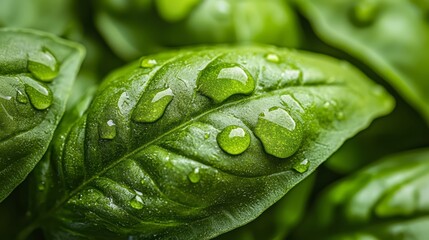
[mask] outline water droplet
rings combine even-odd
[[[17,89],[17,93],[16,98],[19,103],[28,103],[28,99],[24,92],[20,91],[22,90]]]
[[[146,59],[142,59],[141,63],[141,67],[146,68],[151,68],[157,65],[157,61],[154,59],[148,58],[144,58]]]
[[[279,56],[277,54],[273,53],[269,53],[265,55],[265,59],[270,62],[274,63],[278,63],[280,60]]]
[[[274,107],[269,109],[260,115],[255,130],[255,134],[261,141],[266,152],[274,156],[281,158],[286,158],[292,155],[297,151],[301,144],[302,138],[302,131],[300,126],[293,119],[286,110],[278,107]]]
[[[246,130],[238,126],[232,125],[225,128],[219,133],[217,137],[217,141],[220,147],[226,152],[233,155],[237,155],[242,153],[249,147],[251,139],[250,136]]]
[[[222,102],[231,96],[237,94],[250,94],[254,91],[255,85],[254,79],[247,71],[237,64],[223,63],[219,63],[221,64],[210,65],[203,70],[197,81],[198,90],[204,95],[212,99],[217,103]]]
[[[132,208],[140,210],[141,209],[144,207],[143,201],[141,197],[141,195],[135,195],[135,197],[130,201],[130,205]]]
[[[205,132],[204,139],[209,139],[210,135],[210,133],[206,133]]]
[[[344,120],[345,116],[343,112],[341,111],[340,111],[336,113],[336,118],[339,120]]]
[[[28,63],[27,67],[30,72],[38,79],[45,82],[51,82],[58,75],[59,71],[59,65],[54,55],[47,49],[43,47],[42,51],[33,52],[28,55]]]
[[[170,88],[166,88],[168,89],[150,91],[146,93],[144,93],[135,109],[133,113],[133,120],[137,122],[145,122],[149,123],[154,122],[161,118],[165,111],[167,107],[174,98],[174,94]]]
[[[115,138],[116,136],[116,125],[113,120],[108,120],[108,121],[104,123],[99,125],[99,137],[102,139],[110,140]]]
[[[351,20],[354,25],[360,27],[364,27],[369,25],[373,23],[378,14],[379,8],[379,0],[360,0],[353,6],[351,16]]]
[[[122,115],[126,115],[131,109],[132,107],[130,102],[130,98],[127,92],[123,92],[120,97],[118,101],[118,108],[120,112]]]
[[[188,174],[188,178],[190,182],[194,183],[198,183],[200,181],[201,177],[199,171],[200,169],[199,168],[195,168],[193,171]]]
[[[26,81],[25,86],[25,91],[27,94],[33,107],[39,110],[43,110],[46,109],[52,105],[53,100],[53,96],[52,92],[48,87],[41,83],[35,81],[29,80],[31,81]]]
[[[304,159],[304,160],[300,162],[293,165],[293,169],[300,173],[304,173],[305,172],[309,169],[310,163],[308,160],[309,159]]]

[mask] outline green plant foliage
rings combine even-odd
[[[18,185],[22,182],[42,157],[49,145],[55,129],[64,112],[67,97],[84,55],[84,51],[81,46],[58,38],[52,35],[30,30],[1,29],[0,34],[0,152],[0,182],[2,186],[0,190],[0,202]]]
[[[367,126],[373,118],[392,111],[393,100],[381,87],[373,83],[349,64],[325,56],[265,46],[247,47],[219,47],[193,48],[147,56],[110,74],[99,88],[87,110],[80,104],[76,112],[64,120],[57,132],[51,149],[35,170],[32,192],[32,222],[21,237],[40,226],[51,239],[124,239],[128,238],[145,239],[208,239],[242,225],[254,219],[312,172],[348,138]],[[229,95],[220,99],[209,94],[224,87]],[[249,145],[229,146],[237,143],[235,138],[246,138],[250,138]],[[283,143],[289,141],[297,141],[287,147]],[[212,75],[211,83],[205,78]],[[250,81],[253,91],[248,92]],[[265,129],[278,130],[272,133]]]
[[[358,1],[314,0],[295,0],[296,3],[315,29],[316,33],[325,41],[359,59],[379,73],[407,100],[429,121],[429,70],[427,66],[429,59],[429,21],[424,1],[415,1],[418,5],[409,0],[362,0]]]
[[[306,224],[301,225],[301,231],[297,239],[393,239],[426,239],[429,233],[428,225],[429,221],[428,214],[429,204],[427,195],[428,191],[428,175],[429,149],[421,149],[387,157],[356,173],[341,180],[330,187],[318,198],[313,212],[307,216]]]
[[[195,44],[220,43],[249,43],[254,42],[294,47],[299,45],[300,34],[295,15],[285,0],[271,0],[267,1],[253,0],[204,0],[179,0],[171,1],[165,0],[127,1],[99,0],[96,3],[97,13],[96,20],[97,26],[107,42],[118,55],[125,59],[135,59],[145,53],[152,53],[164,48]]]

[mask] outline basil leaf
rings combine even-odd
[[[144,54],[158,52],[165,48],[199,44],[216,43],[247,43],[251,42],[273,44],[280,46],[297,47],[300,41],[300,31],[295,14],[286,1],[280,0],[261,1],[257,0],[236,1],[232,0],[185,0],[167,1],[163,0],[133,1],[123,1],[123,2],[99,0],[96,5],[96,25],[106,41],[117,55],[125,59],[135,59]]]
[[[412,105],[429,121],[429,79],[429,70],[426,64],[429,60],[429,19],[425,18],[424,7],[419,8],[409,0],[401,0],[397,1],[381,0],[374,1],[368,0],[359,1],[313,0],[295,1],[314,27],[317,34],[326,42],[342,50],[366,63],[381,75]]]
[[[224,234],[214,239],[221,240],[223,239],[228,240],[232,239],[237,240],[256,240],[260,239],[271,240],[281,240],[286,239],[286,237],[289,233],[302,219],[306,211],[307,203],[311,193],[314,184],[315,176],[313,173],[293,188],[281,199],[261,214],[258,218],[246,225]]]
[[[0,190],[0,201],[7,197],[14,188],[25,179],[28,174],[42,157],[47,149],[56,127],[64,112],[67,96],[76,75],[84,54],[84,50],[81,46],[41,32],[28,30],[0,29],[0,36],[0,153],[0,182],[2,186]]]
[[[314,239],[314,237],[328,239],[426,239],[429,233],[428,225],[429,221],[428,215],[429,203],[427,198],[429,175],[429,149],[422,149],[388,157],[359,172],[340,181],[332,186],[317,200],[315,208],[312,214],[308,216],[306,224],[302,226],[300,239]]]
[[[50,238],[149,238],[208,239],[249,222],[260,214],[310,173],[341,145],[343,141],[368,125],[373,118],[390,112],[394,101],[385,91],[348,64],[324,56],[270,47],[242,47],[219,47],[190,49],[145,57],[111,74],[100,87],[87,111],[72,123],[66,125],[56,139],[52,149],[35,171],[35,176],[42,188],[34,188],[35,203],[33,224],[26,229],[24,233],[40,225]]]

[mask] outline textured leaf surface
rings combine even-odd
[[[409,0],[392,1],[388,0],[339,1],[333,0],[298,0],[295,1],[314,27],[317,34],[325,41],[359,59],[370,66],[381,75],[406,99],[429,121],[429,70],[426,65],[429,60],[429,18],[427,18],[427,8],[423,7],[423,3],[420,8]]]
[[[87,111],[71,123],[61,127],[52,150],[38,167],[35,176],[43,189],[34,188],[35,207],[33,227],[42,226],[47,234],[54,239],[75,238],[124,239],[128,237],[140,239],[208,239],[251,221],[308,175],[349,137],[368,125],[373,118],[391,111],[393,101],[384,91],[348,64],[324,56],[269,47],[215,47],[191,49],[146,57],[113,73],[103,82]],[[218,92],[219,88],[228,93],[229,97],[217,98],[209,91]],[[250,137],[248,148],[244,144],[232,145]],[[225,136],[230,136],[230,141],[224,141]],[[272,154],[267,154],[263,149],[269,149]],[[254,91],[246,90],[253,85]]]
[[[36,31],[3,29],[0,33],[0,181],[1,185],[0,192],[0,202],[20,183],[21,183],[42,157],[48,146],[57,125],[63,114],[67,97],[84,55],[83,50],[80,46],[53,36]]]
[[[261,43],[292,47],[298,46],[300,41],[300,33],[295,14],[286,1],[280,0],[261,1],[255,0],[238,1],[234,0],[178,0],[173,2],[162,0],[151,0],[135,2],[131,1],[121,2],[98,0],[96,6],[97,11],[96,20],[97,27],[107,42],[119,57],[133,60],[144,54],[156,52],[163,48],[185,46],[195,44],[222,43]]]
[[[429,232],[428,226],[429,222],[428,214],[429,210],[428,192],[429,174],[429,149],[424,149],[416,151],[403,153],[386,158],[359,172],[338,182],[330,188],[317,200],[315,210],[308,218],[307,224],[302,226],[302,235],[298,239],[311,239],[323,237],[327,239],[408,239],[427,239]]]

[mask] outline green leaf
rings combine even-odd
[[[111,74],[100,87],[87,111],[73,122],[61,127],[52,149],[35,171],[36,181],[44,186],[41,191],[34,188],[33,223],[22,233],[23,237],[35,227],[42,227],[48,236],[55,239],[74,238],[147,238],[208,239],[247,223],[258,216],[296,184],[306,177],[348,138],[368,125],[373,118],[390,112],[394,101],[385,91],[348,64],[325,56],[270,47],[242,47],[219,47],[190,49],[145,57]],[[218,91],[220,87],[229,93],[224,99],[213,98],[209,91]],[[240,138],[247,139],[251,137],[249,145],[234,146]],[[218,136],[223,130],[229,131],[230,142]],[[265,153],[264,149],[273,150],[273,155]],[[255,90],[247,91],[250,84]],[[275,130],[268,133],[265,128]],[[272,139],[280,140],[277,145]],[[233,154],[226,153],[232,149]]]
[[[156,52],[164,48],[188,45],[216,43],[242,43],[247,44],[251,42],[271,44],[292,47],[298,46],[300,41],[300,31],[295,14],[285,0],[278,0],[262,1],[256,0],[237,1],[233,0],[177,0],[173,2],[161,0],[135,1],[119,1],[98,0],[96,6],[97,11],[96,20],[97,27],[106,41],[117,54],[124,59],[135,59],[143,54]]]
[[[429,121],[429,70],[427,66],[429,59],[429,20],[426,9],[420,8],[409,0],[400,0],[396,1],[384,0],[341,1],[331,0],[297,0],[296,3],[314,27],[316,32],[323,40],[357,58],[367,64],[382,76],[412,105]]]
[[[47,149],[54,132],[64,112],[67,97],[84,55],[84,49],[79,45],[63,40],[52,35],[36,31],[27,30],[1,29],[0,34],[0,159],[0,182],[2,186],[0,190],[0,202],[18,185],[22,182],[42,157]]]
[[[260,215],[258,218],[246,225],[224,234],[216,238],[216,240],[221,240],[223,239],[228,240],[232,239],[237,240],[256,240],[260,239],[269,240],[283,240],[289,233],[301,220],[303,218],[306,211],[307,203],[314,184],[315,176],[313,173],[293,188],[281,199]]]
[[[422,149],[388,157],[357,173],[344,179],[330,187],[317,201],[313,214],[308,215],[307,224],[302,226],[300,239],[311,239],[323,237],[327,239],[421,239],[426,239],[429,233],[428,224],[429,202],[427,197],[429,178],[429,149]]]
[[[63,0],[59,1],[51,0],[2,0],[0,10],[0,27],[28,28],[32,28],[49,32],[59,35],[65,34],[70,26],[70,24],[74,17],[74,12],[69,10],[73,7],[73,1],[69,0]]]

